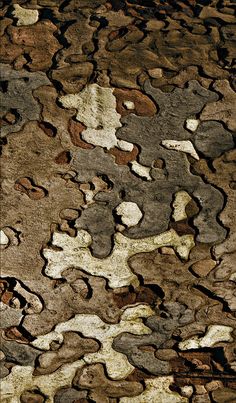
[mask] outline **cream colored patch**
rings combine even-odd
[[[3,230],[0,230],[0,245],[4,246],[2,247],[7,247],[9,243],[9,239]]]
[[[23,296],[27,302],[27,306],[24,309],[25,313],[29,314],[38,313],[42,311],[43,307],[43,305],[41,301],[38,296],[34,294],[29,292],[26,288],[22,287],[21,283],[18,281],[17,280],[15,285],[14,290],[18,292],[19,296],[20,294],[22,298]]]
[[[10,246],[16,246],[20,243],[20,239],[17,234],[17,231],[14,229],[10,227],[5,226],[1,231],[0,229],[0,250],[4,249]]]
[[[198,121],[200,120],[194,119],[187,119],[185,123],[186,123],[186,128],[192,132],[195,132],[197,129],[200,122]]]
[[[186,340],[179,343],[179,348],[182,350],[196,349],[206,347],[211,347],[220,342],[230,342],[233,340],[231,336],[231,332],[233,331],[233,328],[229,326],[219,325],[210,325],[207,330],[206,335],[200,338],[196,337],[194,337]]]
[[[180,191],[176,193],[175,196],[173,204],[173,211],[172,218],[176,221],[180,221],[186,219],[187,217],[185,209],[187,205],[192,199],[186,191]]]
[[[39,16],[38,10],[31,9],[27,9],[22,7],[18,4],[14,4],[13,7],[14,7],[14,11],[12,13],[13,16],[18,20],[16,25],[19,26],[24,26],[31,25],[35,24],[38,20]]]
[[[148,70],[148,75],[149,73],[150,77],[155,78],[161,78],[163,75],[163,70],[160,68],[156,68]]]
[[[150,379],[145,379],[145,390],[140,395],[133,397],[126,397],[120,398],[120,403],[188,403],[188,398],[181,396],[176,392],[170,390],[170,385],[174,382],[174,378],[171,376],[159,376],[161,377]]]
[[[135,161],[131,161],[131,171],[135,172],[137,175],[150,181],[152,180],[152,176],[151,178],[150,173],[151,168],[149,167],[144,166],[139,163],[138,162],[134,160]]]
[[[108,127],[104,129],[87,129],[81,133],[83,140],[84,140],[88,143],[92,144],[96,146],[100,146],[107,149],[111,149],[117,145],[117,139],[115,134],[114,129]]]
[[[24,390],[31,390],[35,388],[40,390],[43,394],[47,395],[46,403],[53,403],[56,390],[64,386],[69,386],[71,384],[76,372],[76,370],[84,365],[84,360],[79,360],[70,364],[64,365],[59,369],[51,374],[37,376],[33,376],[34,367],[28,366],[13,366],[9,375],[1,380],[0,389],[1,403],[20,403],[20,397]]]
[[[133,110],[135,107],[134,103],[132,101],[126,100],[123,102],[123,106],[124,105],[126,109],[131,110]]]
[[[193,386],[189,385],[188,385],[181,387],[181,394],[182,396],[190,398],[193,394],[194,390],[193,391]]]
[[[93,275],[107,278],[111,288],[121,287],[129,285],[138,286],[139,282],[137,277],[131,270],[128,264],[128,259],[136,253],[145,252],[150,252],[160,247],[167,246],[172,246],[176,252],[180,255],[182,259],[188,259],[189,252],[194,246],[194,239],[192,235],[186,235],[180,236],[172,229],[159,235],[141,239],[131,239],[120,233],[116,233],[114,237],[114,247],[111,254],[107,257],[103,259],[93,257],[89,248],[92,242],[92,238],[88,232],[84,230],[79,230],[76,237],[71,237],[64,233],[53,233],[52,244],[63,250],[55,250],[47,248],[43,249],[43,254],[47,261],[45,274],[52,278],[61,278],[61,273],[69,267],[81,269]]]
[[[124,151],[126,151],[131,152],[133,149],[133,144],[129,142],[122,140],[118,140],[117,145],[118,148]]]
[[[117,324],[108,324],[104,322],[96,315],[78,314],[73,318],[66,322],[61,323],[56,326],[54,331],[51,332],[45,336],[40,336],[35,340],[32,343],[35,347],[48,350],[52,341],[57,340],[64,332],[69,331],[81,332],[86,337],[94,338],[100,341],[101,347],[99,351],[95,353],[89,353],[84,356],[84,361],[89,364],[94,363],[101,362],[105,364],[109,376],[114,379],[121,379],[129,375],[135,369],[129,362],[127,356],[112,349],[112,345],[114,338],[123,332],[129,332],[137,335],[150,334],[152,330],[144,325],[141,318],[145,318],[154,315],[155,313],[148,305],[138,305],[126,309],[122,314],[120,322]]]
[[[80,93],[61,96],[59,100],[65,108],[75,108],[77,111],[76,119],[84,124],[87,128],[82,133],[82,138],[87,142],[96,146],[100,146],[108,149],[117,146],[116,129],[121,127],[120,119],[120,115],[116,110],[116,99],[113,93],[113,89],[101,87],[96,84],[92,84],[85,87]]]
[[[121,219],[122,223],[129,227],[134,226],[138,224],[142,217],[142,213],[137,204],[133,202],[121,202],[116,209],[116,211],[117,215],[121,216]]]
[[[193,144],[188,140],[179,141],[175,140],[163,140],[161,143],[164,147],[170,150],[181,151],[185,153],[190,154],[194,159],[199,160],[199,157],[197,153],[194,148]]]

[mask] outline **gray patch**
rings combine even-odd
[[[33,96],[32,91],[37,88],[43,85],[49,85],[50,83],[45,73],[39,72],[30,73],[26,71],[21,72],[13,70],[13,69],[5,64],[0,64],[1,74],[1,81],[5,83],[5,87],[4,91],[0,92],[0,115],[4,120],[4,116],[8,113],[13,114],[13,123],[9,125],[6,121],[1,130],[1,136],[3,137],[10,133],[19,131],[23,126],[26,123],[30,120],[35,120],[39,119],[41,109],[39,104]]]

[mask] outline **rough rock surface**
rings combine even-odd
[[[236,295],[235,291],[236,231],[235,217],[236,165],[235,140],[236,136],[236,84],[234,74],[236,27],[233,0],[66,0],[15,0],[0,2],[1,71],[0,88],[1,157],[0,294],[1,329],[0,334],[0,394],[2,403],[236,403]]]

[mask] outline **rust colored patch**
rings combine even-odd
[[[129,290],[129,289],[121,291],[114,292],[114,299],[118,307],[120,308],[124,306],[136,303],[146,303],[152,305],[156,302],[158,297],[156,293],[148,287],[140,286],[134,291]]]
[[[59,153],[57,157],[55,158],[55,162],[58,164],[68,164],[70,162],[71,158],[70,152],[68,151],[64,151],[60,153]]]
[[[156,105],[154,103],[148,96],[143,94],[141,91],[137,90],[120,89],[116,88],[113,92],[116,98],[117,102],[117,112],[121,114],[121,116],[125,116],[131,113],[134,113],[141,116],[153,116],[157,111]],[[134,109],[129,109],[131,110],[126,109],[125,105],[124,104],[125,101],[129,101],[133,102],[134,105]]]
[[[31,179],[25,177],[17,180],[15,183],[14,189],[26,194],[27,194],[28,197],[33,200],[37,200],[41,199],[45,197],[47,193],[45,189],[41,187],[37,186],[36,186],[33,184]]]
[[[41,21],[31,26],[23,26],[19,27],[11,26],[7,28],[8,35],[5,40],[7,42],[0,52],[3,54],[3,60],[9,63],[13,62],[18,56],[21,60],[23,56],[23,63],[32,71],[42,70],[43,71],[48,69],[52,63],[52,56],[61,46],[53,34],[56,32],[57,28],[51,21],[47,20],[45,21]],[[12,41],[10,42],[8,36]]]
[[[13,297],[13,293],[9,291],[6,291],[2,294],[1,299],[1,300],[4,304],[9,305],[11,300]]]
[[[116,164],[121,165],[126,165],[130,162],[134,160],[135,160],[139,153],[138,147],[134,145],[133,150],[130,152],[122,151],[115,147],[109,150],[108,153],[114,156],[115,156],[115,160]]]
[[[18,328],[13,326],[13,327],[8,328],[4,330],[3,334],[3,338],[9,340],[16,341],[19,343],[28,344],[30,340],[29,340],[22,334]]]
[[[48,137],[55,137],[57,131],[55,127],[53,127],[50,123],[46,122],[38,122],[38,126],[43,130]]]
[[[68,129],[72,143],[76,146],[85,149],[92,149],[95,147],[91,144],[87,143],[86,142],[82,140],[81,135],[82,131],[86,129],[86,126],[79,122],[75,122],[74,120],[70,119]]]

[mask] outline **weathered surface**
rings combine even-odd
[[[1,327],[0,350],[1,403],[232,403],[236,401],[235,261],[236,227],[235,223],[236,157],[234,148],[236,127],[234,62],[236,58],[234,0],[187,0],[175,2],[171,0],[16,0],[0,2],[1,71],[0,94],[1,151],[0,300]]]

